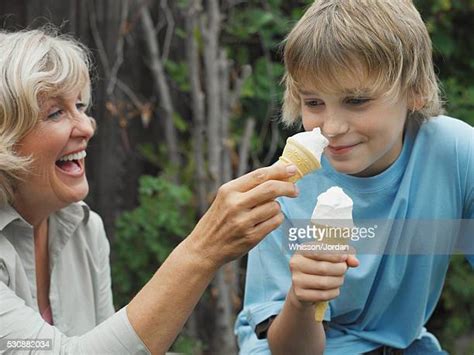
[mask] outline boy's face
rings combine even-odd
[[[374,96],[363,94],[369,90],[352,87],[348,84],[344,94],[328,94],[315,92],[308,88],[301,90],[300,94],[303,125],[307,131],[319,126],[323,134],[329,141],[329,145],[323,153],[336,171],[356,176],[373,176],[379,174],[391,165],[398,157],[402,148],[403,131],[408,109],[407,96],[394,97]]]

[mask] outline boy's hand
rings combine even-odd
[[[349,254],[317,253],[311,252],[295,253],[290,260],[290,268],[292,275],[292,286],[287,297],[291,303],[298,308],[304,308],[312,306],[316,303],[333,299],[339,295],[341,286],[343,285],[345,273],[349,267],[355,267],[359,266],[359,262],[355,255]]]

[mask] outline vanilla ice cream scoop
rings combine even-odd
[[[316,205],[311,218],[313,224],[321,224],[318,221],[333,220],[331,223],[332,226],[349,228],[353,226],[352,220],[353,200],[344,192],[342,188],[334,186],[318,196]]]
[[[312,131],[299,133],[288,138],[282,155],[279,160],[288,163],[294,164],[297,168],[297,173],[288,181],[295,182],[307,174],[320,168],[320,164],[322,152],[329,142],[321,133],[320,128],[316,128]]]

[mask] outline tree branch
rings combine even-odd
[[[219,99],[218,46],[218,42],[220,27],[220,17],[218,0],[209,0],[207,10],[207,25],[203,33],[204,43],[204,60],[206,84],[207,102],[207,106],[208,110],[207,115],[208,119],[207,132],[209,138],[208,147],[208,155],[209,169],[211,180],[212,190],[216,190],[221,182],[219,174],[221,170],[220,158],[222,150],[222,145],[219,138],[220,131],[219,126],[220,120]]]
[[[141,18],[146,42],[150,57],[150,66],[155,84],[158,90],[160,105],[164,112],[165,138],[167,145],[169,161],[177,167],[181,166],[181,161],[178,149],[178,141],[176,129],[173,120],[173,116],[174,110],[169,85],[168,85],[155,34],[153,23],[148,6],[143,6],[141,9]],[[178,182],[178,177],[176,173],[172,173],[171,178],[174,182]]]
[[[163,8],[166,20],[167,26],[164,43],[163,50],[162,61],[165,62],[168,58],[172,39],[175,26],[175,22],[171,11],[168,5],[167,0],[161,0],[161,2],[160,6]]]
[[[190,5],[185,15],[185,26],[187,35],[186,40],[186,56],[188,68],[190,84],[190,90],[194,129],[193,130],[193,143],[196,166],[196,187],[198,198],[199,215],[203,215],[208,207],[207,194],[208,196],[207,186],[205,156],[204,157],[205,141],[205,127],[204,104],[204,94],[201,87],[200,66],[198,47],[195,36],[195,32],[202,9],[200,0],[193,0]]]
[[[239,157],[238,176],[242,176],[244,174],[248,171],[248,161],[250,148],[251,144],[251,140],[254,133],[255,127],[255,118],[248,118],[246,121],[243,136],[242,134],[241,142],[239,150]]]

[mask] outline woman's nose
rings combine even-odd
[[[72,134],[74,136],[85,138],[88,140],[93,136],[95,130],[94,125],[94,120],[83,112],[79,112],[74,115],[74,128]]]

